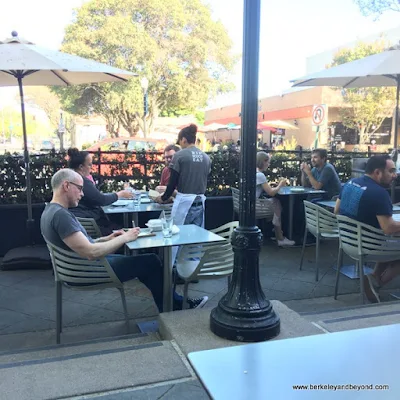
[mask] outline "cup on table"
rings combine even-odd
[[[135,207],[139,207],[141,203],[141,192],[139,191],[133,191],[133,206]]]
[[[172,236],[173,220],[171,216],[169,216],[162,219],[162,229],[163,237],[166,238],[171,238]]]

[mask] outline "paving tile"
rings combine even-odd
[[[42,271],[38,270],[32,271],[27,271],[23,270],[21,271],[0,271],[0,285],[3,286],[12,286],[18,283],[32,278],[36,276],[41,276],[51,274],[51,271]]]
[[[223,277],[225,278],[215,279],[200,279],[198,283],[191,283],[188,288],[192,288],[194,290],[206,293],[207,294],[215,294],[226,288],[228,284],[228,280],[227,277]]]
[[[56,308],[55,297],[48,297],[38,294],[27,293],[19,289],[10,287],[5,291],[0,294],[0,304],[3,304],[3,308],[24,313],[32,316],[55,321],[56,315]],[[63,301],[63,315],[64,323],[66,324],[71,320],[79,317],[94,309],[93,307],[86,305],[67,301]]]
[[[119,312],[102,308],[94,308],[87,313],[77,318],[73,318],[65,325],[70,326],[76,326],[88,324],[125,320],[125,316],[123,312]]]
[[[128,313],[131,315],[136,315],[142,311],[148,308],[154,304],[153,298],[149,298],[138,296],[134,296],[130,294],[126,294],[126,298]],[[102,308],[118,312],[123,313],[122,302],[120,297],[104,305]]]
[[[152,387],[154,388],[141,389],[125,391],[122,391],[118,393],[107,394],[93,397],[91,395],[90,399],[95,400],[146,400],[163,399],[165,394],[174,386],[172,385],[162,385],[164,386]],[[76,398],[78,400],[88,398],[86,397]]]
[[[38,323],[44,322],[43,320],[39,320],[36,318],[34,318],[24,313],[10,310],[6,309],[0,308],[0,331],[1,331],[9,327],[19,323],[26,323],[28,327],[30,322],[34,322],[38,320]]]
[[[115,288],[108,288],[100,290],[75,290],[67,288],[63,288],[63,297],[64,299],[72,302],[84,304],[96,307],[101,307],[113,301],[121,298],[119,290]],[[128,294],[128,290],[126,290],[126,297]]]
[[[268,300],[277,300],[281,301],[292,300],[302,299],[304,295],[294,293],[290,293],[282,291],[274,290],[263,289],[265,295]]]
[[[0,330],[0,335],[13,334],[27,332],[33,332],[42,331],[50,329],[55,329],[55,321],[46,320],[41,318],[36,317],[32,317],[22,314],[19,319],[19,321],[15,323]]]
[[[302,282],[300,285],[298,280],[294,280],[282,278],[275,283],[272,289],[275,290],[279,290],[284,291],[289,293],[304,294],[310,294],[313,289],[314,289],[315,285],[315,283]]]
[[[275,284],[280,280],[280,277],[276,276],[267,276],[264,275],[260,276],[260,283],[263,288],[272,289]]]
[[[175,399],[184,400],[207,400],[210,398],[205,391],[201,386],[194,385],[189,383],[182,383],[180,384],[176,384],[161,397],[162,400],[177,400]]]
[[[315,270],[315,264],[313,270],[301,270],[289,271],[282,277],[285,279],[289,279],[298,281],[299,284],[306,282],[316,284],[315,275],[316,271]],[[319,272],[320,276],[321,277],[325,272],[320,270]]]

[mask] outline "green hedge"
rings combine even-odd
[[[124,182],[129,181],[139,188],[154,188],[158,183],[164,166],[161,153],[149,152],[122,153],[110,152],[94,152],[93,173],[94,178],[104,192],[114,191],[122,188]],[[239,154],[235,151],[209,153],[212,160],[212,171],[209,178],[207,195],[214,196],[230,195],[230,187],[239,187]],[[6,154],[0,156],[0,170],[2,178],[0,182],[0,204],[20,203],[26,203],[25,176],[24,162],[21,156]],[[67,158],[65,153],[59,153],[51,152],[50,154],[31,155],[32,199],[33,203],[39,203],[50,200],[51,196],[50,180],[57,170],[67,165]],[[290,151],[286,152],[272,152],[271,166],[266,175],[269,182],[273,182],[282,177],[300,179],[299,164],[305,160],[309,160],[310,153]],[[342,182],[348,180],[351,175],[351,159],[354,153],[336,153],[330,156],[330,160],[335,166]],[[366,157],[366,154],[357,154],[357,157]]]

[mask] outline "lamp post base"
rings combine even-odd
[[[213,333],[220,337],[228,340],[244,342],[256,342],[269,340],[279,335],[280,331],[280,321],[279,317],[274,311],[270,304],[263,317],[253,318],[250,315],[246,317],[237,317],[232,310],[225,310],[223,306],[220,305],[212,310],[210,318],[210,328]]]
[[[245,228],[240,226],[233,231],[232,242],[234,254],[234,270],[231,283],[228,292],[220,301],[217,307],[212,310],[210,318],[210,329],[216,335],[229,340],[247,342],[265,341],[276,336],[280,333],[280,317],[275,313],[271,304],[266,298],[260,285],[259,276],[259,257],[260,245],[263,239],[261,232],[257,227]]]

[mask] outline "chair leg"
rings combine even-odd
[[[303,241],[302,251],[301,255],[300,264],[300,268],[298,269],[302,270],[302,268],[304,257],[306,243],[307,235],[307,227],[306,225],[305,229]]]
[[[60,335],[62,331],[62,282],[60,281],[56,281],[56,343],[60,345]]]
[[[365,304],[365,297],[364,278],[364,271],[363,266],[364,268],[364,263],[363,256],[360,256],[360,258],[358,262],[359,273],[360,281],[360,288],[361,304]]]
[[[189,306],[187,301],[188,297],[188,290],[189,282],[191,281],[185,281],[183,295],[183,299],[182,310],[184,310],[188,308],[188,306]]]
[[[334,298],[336,301],[338,293],[338,288],[340,275],[340,271],[342,266],[343,258],[343,251],[341,247],[339,245],[339,250],[337,264],[336,280],[335,285]]]
[[[320,244],[320,237],[321,236],[317,235],[316,240],[316,275],[315,279],[318,283],[319,275],[319,262]]]
[[[126,298],[125,295],[124,288],[118,288],[119,292],[120,292],[122,304],[126,322],[129,329],[129,316],[127,308]]]

